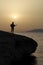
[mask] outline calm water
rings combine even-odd
[[[35,65],[43,65],[43,33],[19,33],[17,34],[28,36],[26,37],[30,37],[37,41],[38,45],[36,52],[35,51],[34,56],[36,56],[37,64]]]

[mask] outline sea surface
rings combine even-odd
[[[26,36],[32,38],[36,41],[37,41],[38,45],[37,49],[36,49],[35,53],[32,54],[36,57],[36,64],[34,65],[43,65],[43,33],[38,33],[40,32],[36,33],[29,32],[27,33],[16,33],[18,34]]]

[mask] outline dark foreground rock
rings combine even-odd
[[[12,60],[16,61],[21,60],[24,55],[26,54],[27,55],[28,54],[29,55],[33,53],[33,51],[34,53],[37,47],[37,42],[30,38],[20,35],[10,33],[6,32],[0,31],[0,65],[10,65]]]
[[[21,60],[16,61],[12,60],[10,65],[37,65],[37,60],[35,59],[38,59],[34,56],[30,55],[24,55]]]

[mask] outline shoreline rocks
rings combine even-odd
[[[8,33],[9,32],[0,31],[0,62],[1,64],[0,65],[6,65],[4,64],[9,65],[9,62],[14,59],[16,62],[16,60],[20,60],[21,59],[23,55],[28,54],[29,55],[35,52],[36,50],[38,45],[36,41],[31,38],[28,38],[28,37],[16,34]]]

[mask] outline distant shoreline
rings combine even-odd
[[[26,31],[27,32],[38,33],[43,33],[43,29],[32,29],[34,30]]]

